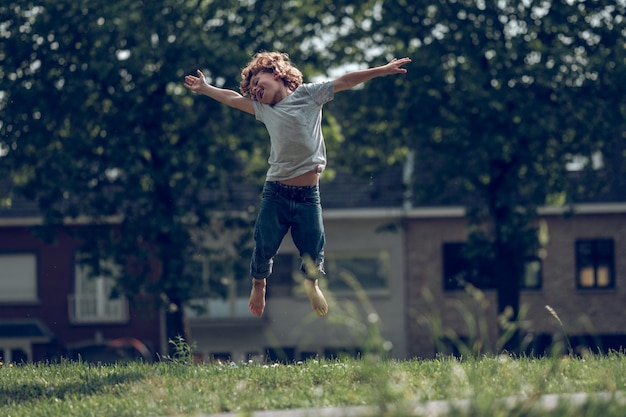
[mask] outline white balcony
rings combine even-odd
[[[250,318],[251,314],[248,307],[249,300],[248,298],[218,299],[205,299],[195,299],[188,303],[205,311],[201,312],[189,306],[185,308],[186,317],[193,319],[235,319]]]
[[[124,323],[128,321],[128,303],[126,298],[122,297],[114,299],[107,299],[93,295],[81,295],[75,294],[68,297],[68,305],[70,322],[77,324],[94,323]]]

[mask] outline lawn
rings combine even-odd
[[[463,359],[445,357],[429,360],[387,360],[367,356],[359,359],[315,360],[286,364],[225,363],[193,364],[186,360],[166,360],[156,363],[129,362],[112,365],[96,365],[77,362],[50,364],[0,365],[0,415],[9,417],[166,416],[187,417],[225,412],[235,412],[244,416],[255,410],[279,410],[314,407],[371,405],[373,416],[409,416],[417,403],[439,400],[469,400],[469,410],[451,412],[450,416],[584,416],[623,417],[624,401],[591,401],[572,410],[565,400],[563,406],[551,411],[540,411],[536,406],[541,395],[575,393],[623,393],[626,389],[626,354],[616,352],[606,355],[590,355],[583,357],[514,358],[507,356],[486,356]],[[521,400],[507,407],[503,399],[513,397]]]

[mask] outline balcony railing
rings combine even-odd
[[[219,299],[195,299],[189,303],[205,311],[201,312],[189,306],[185,308],[186,317],[192,319],[246,319],[255,318],[250,313],[248,306],[249,301],[248,298],[236,298],[227,300]]]
[[[69,316],[71,323],[120,323],[128,321],[128,303],[126,298],[122,297],[114,299],[107,299],[93,295],[79,295],[75,294],[68,297]]]

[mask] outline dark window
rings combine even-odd
[[[358,358],[362,356],[363,352],[357,347],[344,347],[336,348],[334,347],[330,348],[324,348],[324,358],[333,360],[347,358]]]
[[[272,273],[268,280],[267,293],[267,297],[288,297],[292,295],[293,288],[297,284],[295,275],[298,270],[297,258],[295,254],[287,253],[285,254],[277,254],[274,258]]]
[[[211,362],[215,362],[226,363],[231,361],[231,353],[229,352],[215,352],[210,354],[210,360]]]
[[[576,241],[576,280],[578,289],[602,289],[615,287],[614,268],[614,243],[612,239],[591,239]]]
[[[19,348],[14,348],[16,349],[11,349],[11,357],[12,357],[11,361],[14,363],[22,364],[28,362],[28,358],[29,359],[27,354],[24,350]]]
[[[486,271],[482,272],[477,262],[474,266],[471,261],[465,254],[465,243],[461,242],[452,242],[450,243],[444,243],[442,248],[443,264],[443,281],[444,290],[448,291],[461,290],[468,284],[482,290],[491,290],[496,289],[496,283],[490,278],[490,274]],[[541,288],[542,282],[542,264],[539,257],[528,258],[525,264],[521,283],[520,285],[522,289],[537,289]]]
[[[327,256],[325,262],[325,270],[329,279],[329,288],[334,291],[339,292],[350,292],[355,290],[354,286],[356,285],[366,291],[387,291],[389,288],[389,284],[391,265],[390,253],[384,249],[380,251],[364,252],[334,252]]]
[[[265,360],[271,362],[282,362],[286,363],[293,362],[295,359],[296,348],[292,347],[279,347],[275,348],[273,347],[269,347],[265,349]]]
[[[462,289],[466,284],[471,283],[472,280],[470,276],[470,263],[463,254],[464,243],[444,243],[442,248],[443,262],[443,269],[444,289],[449,291]]]
[[[542,263],[540,257],[536,257],[527,260],[524,266],[524,274],[522,278],[521,289],[540,289],[542,285]]]

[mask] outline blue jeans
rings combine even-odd
[[[322,214],[319,186],[289,186],[278,182],[266,181],[263,190],[262,199],[254,230],[255,247],[253,251],[250,269],[252,277],[259,279],[268,278],[272,271],[273,260],[286,233],[291,229],[292,239],[299,252],[301,258],[309,257],[319,272],[323,273],[325,237]],[[301,266],[301,271],[306,274],[304,261]]]

